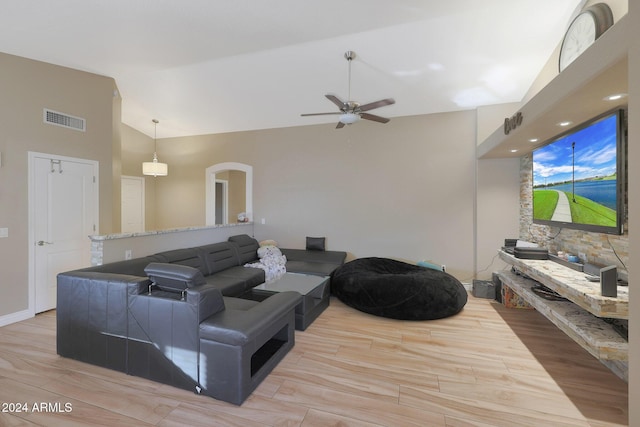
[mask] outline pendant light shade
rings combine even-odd
[[[157,149],[157,143],[156,139],[157,135],[157,125],[159,121],[155,119],[151,120],[154,124],[154,154],[152,162],[143,162],[142,169],[143,175],[148,175],[156,177],[159,176],[168,176],[168,166],[166,163],[162,163],[158,161],[156,149]]]
[[[168,176],[168,165],[165,163],[158,162],[156,155],[154,153],[154,158],[152,162],[143,162],[142,168],[144,175],[151,175],[155,177],[160,176]]]

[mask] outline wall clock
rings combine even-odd
[[[613,24],[613,16],[611,10],[607,4],[603,3],[597,3],[580,12],[571,23],[565,34],[560,51],[559,60],[559,71],[561,72],[581,54],[603,33]]]

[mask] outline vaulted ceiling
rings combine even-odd
[[[344,99],[348,98],[348,64],[343,54],[349,50],[358,54],[352,62],[351,99],[363,103],[393,96],[397,104],[375,110],[375,114],[392,117],[471,109],[477,106],[520,101],[560,41],[569,21],[585,0],[327,0],[317,1],[293,0],[19,0],[0,0],[0,51],[115,78],[122,100],[122,122],[152,136],[152,118],[159,119],[158,138],[336,122],[336,116],[301,117],[300,113],[333,112],[337,108],[323,96],[330,92]],[[383,126],[369,121],[356,125]]]

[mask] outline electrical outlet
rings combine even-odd
[[[7,228],[0,228],[0,238],[6,238],[8,237],[9,229]]]
[[[125,250],[125,260],[129,260],[132,259],[132,250],[128,249],[129,250]]]
[[[261,224],[264,224],[262,225],[266,224],[266,219],[264,218],[261,219]]]

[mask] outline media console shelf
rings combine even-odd
[[[500,258],[507,263],[512,265],[528,276],[558,293],[597,317],[602,317],[622,319],[628,319],[629,294],[627,286],[618,286],[618,298],[601,296],[600,282],[591,282],[585,279],[585,273],[577,271],[550,260],[538,260],[520,259],[503,251],[499,251]]]
[[[612,325],[600,317],[628,318],[628,290],[619,288],[619,298],[601,297],[599,284],[586,281],[583,274],[550,260],[525,260],[516,258],[500,250],[500,258],[531,278],[527,278],[510,271],[501,271],[497,273],[502,283],[509,287],[555,325],[624,380],[628,379],[628,342],[616,332]],[[538,282],[552,289],[568,299],[564,301],[547,300],[536,295],[531,289]]]

